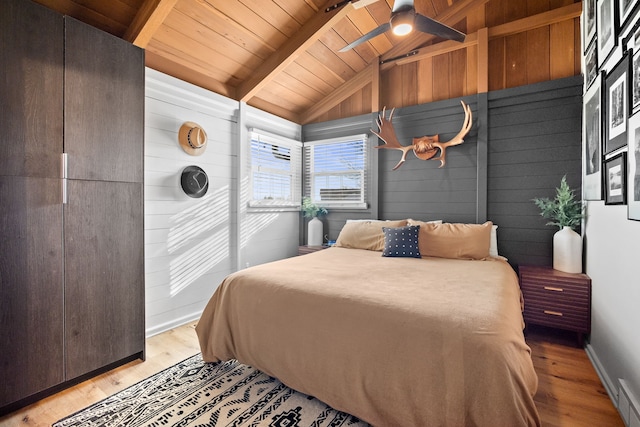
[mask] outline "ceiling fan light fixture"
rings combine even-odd
[[[415,19],[415,10],[408,10],[393,14],[391,17],[390,22],[393,34],[399,36],[403,36],[408,34],[413,31]]]
[[[413,30],[413,26],[408,23],[404,23],[393,27],[393,33],[398,36],[403,36],[408,34]]]
[[[400,36],[404,36],[412,32],[414,29],[420,32],[444,38],[461,42],[465,41],[465,34],[440,22],[421,14],[417,13],[414,6],[414,0],[394,0],[389,21],[382,24],[340,49],[339,52],[345,52],[380,35],[390,30],[396,35]],[[351,0],[346,0],[338,4],[342,5]]]

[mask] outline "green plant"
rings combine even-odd
[[[559,188],[556,188],[556,197],[552,201],[548,198],[537,198],[533,199],[534,203],[539,207],[541,211],[540,215],[551,220],[545,225],[553,225],[557,226],[561,229],[566,226],[575,229],[581,222],[584,217],[583,208],[581,201],[575,199],[574,191],[569,186],[566,181],[566,174],[562,179]]]
[[[305,218],[312,218],[328,214],[328,210],[323,207],[320,207],[312,201],[310,197],[304,197],[303,200],[301,209]]]

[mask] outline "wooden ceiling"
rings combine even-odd
[[[446,43],[431,36],[415,32],[404,38],[399,38],[387,33],[344,53],[337,52],[340,48],[388,20],[394,0],[359,0],[326,14],[325,8],[339,1],[332,0],[34,0],[39,3],[127,40],[146,50],[146,66],[299,123],[310,122],[354,92],[376,82],[380,74],[380,62],[406,53],[418,47]],[[467,33],[467,15],[483,8],[489,0],[415,0],[416,11]],[[373,96],[372,107],[377,103],[377,96]]]

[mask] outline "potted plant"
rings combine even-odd
[[[301,210],[305,218],[311,218],[308,224],[307,237],[307,244],[310,246],[321,246],[323,242],[323,224],[318,218],[318,216],[329,214],[326,208],[319,206],[312,201],[310,197],[304,197]]]
[[[541,210],[540,215],[551,220],[545,225],[553,225],[559,227],[559,231],[554,234],[553,243],[553,268],[560,271],[571,273],[582,273],[582,237],[573,230],[581,224],[584,214],[582,201],[575,199],[575,193],[567,184],[566,175],[561,180],[560,187],[556,189],[556,195],[554,199],[544,198],[534,198],[534,202]]]

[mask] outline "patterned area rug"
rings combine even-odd
[[[315,398],[297,392],[254,368],[235,361],[212,363],[204,363],[199,353],[116,394],[55,423],[52,427],[80,426],[84,427],[193,426],[215,426],[324,427],[344,426],[363,427],[369,425],[355,417],[333,409]]]

